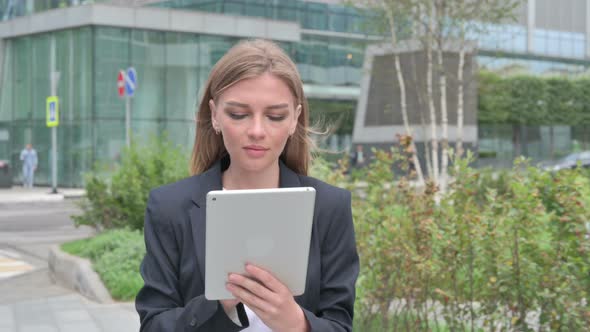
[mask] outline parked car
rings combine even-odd
[[[539,167],[545,170],[552,171],[557,171],[565,169],[573,169],[577,167],[579,162],[581,167],[590,168],[590,151],[583,151],[581,152],[573,153],[568,155],[557,161],[547,161],[539,163]]]

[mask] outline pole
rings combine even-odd
[[[131,123],[130,125],[131,119],[131,118],[130,97],[127,94],[125,98],[126,102],[126,144],[128,148],[130,147],[131,143]]]
[[[51,36],[50,61],[50,73],[51,95],[56,97],[57,91],[57,86],[59,78],[59,73],[55,71],[56,67],[56,53],[55,36]],[[52,189],[51,193],[56,194],[57,192],[57,127],[51,127],[52,133],[51,132],[52,142],[52,154],[51,162],[52,174]]]

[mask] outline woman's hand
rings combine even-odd
[[[287,287],[270,273],[262,269],[251,264],[246,264],[246,271],[250,276],[245,276],[238,274],[231,273],[226,287],[238,300],[246,305],[270,328],[274,331],[309,331],[309,326],[302,309],[295,301],[291,293]]]
[[[222,305],[225,312],[228,316],[231,311],[236,310],[236,308],[237,304],[241,301],[234,299],[230,299],[226,300],[221,300],[219,301]]]

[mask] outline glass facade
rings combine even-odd
[[[553,74],[569,76],[585,75],[588,69],[588,65],[567,63],[556,61],[510,58],[503,58],[488,56],[478,56],[478,63],[480,67],[498,72],[502,72],[507,74],[514,73],[547,74]]]
[[[339,85],[346,86],[353,85],[358,86],[361,78],[361,70],[364,58],[365,43],[340,38],[319,36],[306,36],[302,37],[302,41],[293,45],[292,57],[297,65],[303,81],[310,84]]]
[[[545,55],[569,57],[570,58],[585,58],[585,35],[581,33],[557,31],[539,29],[535,29],[533,33],[533,52]]]
[[[91,156],[88,152],[92,143],[87,137],[91,131],[89,119],[91,110],[91,69],[92,65],[91,50],[91,28],[83,28],[38,35],[3,41],[7,44],[3,66],[8,69],[4,74],[4,78],[0,106],[0,121],[9,133],[9,147],[0,158],[10,160],[16,173],[20,172],[19,152],[28,142],[32,142],[40,158],[36,178],[38,183],[49,183],[50,167],[51,132],[45,122],[45,99],[50,93],[50,84],[49,80],[51,39],[55,39],[56,53],[56,70],[62,73],[57,88],[60,99],[60,126],[58,132],[59,149],[58,164],[60,183],[73,185],[81,182],[81,171],[88,169],[92,161]]]
[[[33,14],[53,9],[62,8],[93,3],[107,2],[110,0],[0,0],[0,21],[5,21],[14,18]]]
[[[56,69],[61,75],[57,89],[60,100],[61,119],[58,131],[59,153],[59,186],[83,186],[83,174],[97,162],[115,163],[125,142],[125,101],[116,94],[116,78],[119,71],[134,66],[138,74],[137,91],[131,102],[133,136],[137,139],[145,139],[151,135],[165,133],[175,142],[189,151],[193,142],[195,112],[200,90],[214,64],[239,39],[231,37],[99,26],[90,26],[4,40],[0,101],[0,159],[10,159],[19,180],[20,172],[19,153],[26,143],[32,142],[39,153],[40,162],[36,180],[37,184],[50,184],[50,131],[45,125],[45,99],[50,93],[49,71],[50,47],[53,39],[56,46]],[[311,87],[327,87],[334,90],[360,86],[365,48],[370,41],[360,35],[379,35],[367,13],[362,13],[351,7],[323,2],[291,0],[169,0],[156,2],[151,6],[298,22],[304,31],[299,42],[278,42],[296,63],[304,83]],[[527,53],[527,31],[525,26],[513,24],[495,25],[473,23],[476,28],[468,37],[477,41],[479,48],[499,53],[477,56],[480,67],[509,73],[513,71],[574,75],[587,73],[587,64],[578,64],[558,58],[585,59],[586,38],[584,34],[536,28],[533,32],[532,53]],[[320,143],[324,147],[343,149],[349,147],[356,101],[329,101],[318,99],[311,101],[312,117],[322,114],[334,122],[342,121],[345,125],[337,130],[335,137]],[[109,0],[0,0],[0,21],[53,9]],[[506,128],[480,129],[481,148],[505,151],[508,138]],[[400,32],[409,33],[411,24],[398,17]],[[531,129],[529,133],[546,131],[542,129]],[[503,57],[501,52],[509,52],[511,57]],[[552,59],[534,59],[539,55]],[[340,111],[346,118],[334,115]],[[354,36],[336,33],[359,34]],[[513,152],[506,150],[506,157]],[[532,147],[525,151],[537,151]]]
[[[526,52],[527,44],[527,31],[524,26],[507,24],[503,25],[491,24],[484,24],[472,23],[473,28],[467,36],[467,38],[477,41],[479,49],[506,51],[509,52],[522,53]]]
[[[164,133],[174,142],[190,150],[194,136],[194,118],[199,92],[213,65],[237,42],[238,38],[97,26],[67,30],[5,40],[4,84],[0,97],[0,130],[5,127],[10,135],[10,141],[0,144],[1,159],[9,159],[16,168],[17,180],[20,176],[19,152],[30,141],[38,151],[40,162],[36,178],[36,184],[50,184],[51,130],[45,126],[45,99],[50,93],[49,68],[51,39],[56,39],[56,70],[61,73],[57,91],[60,101],[61,120],[58,129],[58,177],[60,186],[83,186],[83,175],[97,162],[113,163],[118,160],[120,152],[125,145],[125,101],[117,95],[116,78],[119,71],[133,65],[138,74],[137,91],[131,100],[132,130],[134,139],[144,139],[153,135]],[[333,37],[306,36],[300,43],[279,43],[295,60],[305,83],[336,86],[359,86],[365,45],[359,42]],[[347,125],[347,132],[338,133],[340,137],[349,136],[342,144],[348,145],[353,126]],[[318,113],[325,108],[323,103],[316,102]],[[347,103],[347,109],[355,103]]]
[[[39,153],[39,167],[35,177],[36,184],[50,184],[50,167],[51,131],[45,124],[45,99],[50,93],[49,70],[51,39],[56,39],[56,70],[61,73],[57,91],[60,100],[60,124],[58,128],[58,178],[60,186],[83,186],[83,175],[97,162],[115,163],[125,143],[125,102],[116,92],[116,78],[119,71],[133,65],[138,73],[137,91],[131,102],[132,118],[132,131],[134,139],[145,139],[152,135],[166,133],[171,140],[190,151],[194,135],[194,115],[198,92],[213,65],[238,39],[227,37],[203,36],[185,33],[124,29],[109,27],[86,27],[6,40],[3,67],[4,84],[0,94],[0,131],[7,130],[9,137],[8,143],[0,141],[0,159],[9,159],[16,172],[16,181],[20,181],[20,168],[19,153],[26,143],[31,142]]]
[[[368,30],[369,25],[366,17],[353,7],[325,3],[294,0],[171,0],[158,2],[153,6],[181,9],[194,10],[244,16],[258,17],[277,20],[297,21],[303,29],[365,34],[376,34],[376,31]]]

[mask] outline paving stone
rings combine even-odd
[[[55,311],[71,310],[74,309],[84,308],[88,305],[84,302],[79,299],[64,298],[66,299],[59,297],[61,298],[57,298],[49,300],[48,303],[49,307]]]
[[[116,307],[111,308],[99,308],[89,311],[101,329],[105,332],[135,331],[139,330],[139,316]]]
[[[70,323],[61,325],[59,331],[62,332],[101,332],[101,330],[93,323],[95,322],[78,322],[74,323]],[[126,331],[121,329],[120,331]]]
[[[15,321],[13,309],[9,306],[5,305],[1,306],[0,307],[0,332],[2,328],[13,328],[15,324]]]
[[[51,326],[55,324],[55,318],[52,312],[47,308],[44,310],[37,310],[39,309],[27,311],[28,310],[20,308],[16,310],[16,319],[19,326],[24,324],[29,325],[51,325]]]
[[[21,325],[17,331],[18,332],[59,332],[59,331],[56,326],[43,324],[35,325],[30,325],[26,324],[28,325]]]
[[[58,324],[65,323],[85,321],[92,321],[92,318],[86,309],[79,309],[77,310],[71,310],[55,311],[54,313],[56,320]]]

